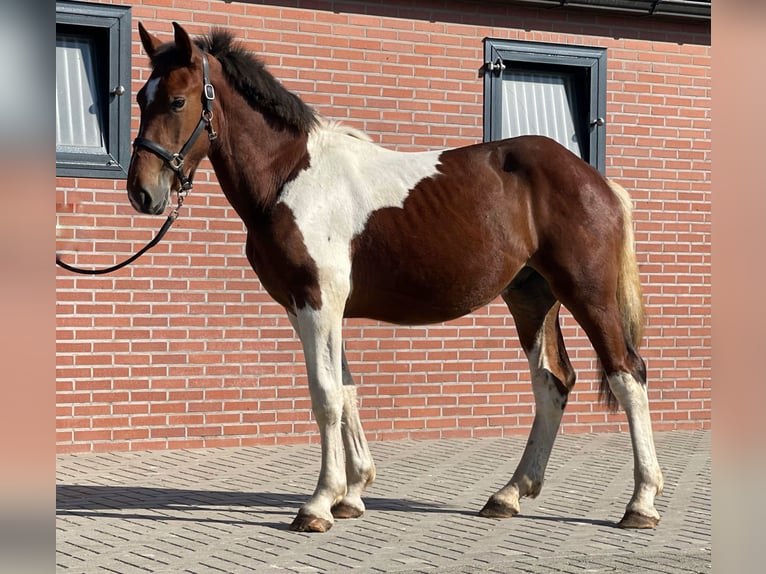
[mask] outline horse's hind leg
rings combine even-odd
[[[661,495],[663,487],[663,477],[656,456],[649,413],[647,389],[645,381],[628,372],[613,371],[608,377],[608,382],[614,394],[626,412],[629,424],[634,457],[634,491],[623,517],[617,526],[624,528],[654,528],[661,518],[654,506],[655,496]]]
[[[589,288],[582,288],[569,291],[562,289],[559,296],[588,336],[599,358],[608,387],[603,385],[602,390],[607,399],[615,399],[625,411],[628,419],[634,458],[634,493],[618,526],[625,528],[654,528],[661,519],[654,505],[655,496],[662,493],[663,479],[655,451],[648,402],[645,366],[643,360],[626,336],[627,330],[615,299],[607,287],[609,281],[597,282],[595,278],[605,278],[604,268],[597,269],[582,263],[577,269],[577,275],[581,281],[580,285],[587,284]],[[561,272],[550,277],[562,277],[566,272]],[[609,400],[610,406],[615,401]]]
[[[528,268],[522,271],[519,276],[502,295],[513,315],[521,343],[529,362],[536,409],[532,428],[524,451],[518,466],[509,482],[491,497],[479,514],[486,517],[508,517],[516,515],[520,511],[519,499],[525,496],[536,497],[542,489],[544,474],[570,391],[575,381],[575,374],[565,349],[559,323],[560,304],[552,293],[545,279],[535,271]]]
[[[345,463],[347,483],[347,491],[344,497],[330,509],[335,518],[355,518],[360,516],[365,512],[365,507],[361,497],[364,489],[374,481],[375,475],[375,468],[363,430],[358,411],[356,389],[344,351],[342,357],[342,375],[344,404],[341,425],[341,430],[345,454]]]
[[[663,478],[655,452],[649,409],[644,362],[633,347],[626,344],[617,309],[605,309],[593,305],[581,307],[574,303],[566,305],[588,335],[600,359],[609,388],[626,413],[629,425],[634,457],[634,493],[619,524],[622,528],[654,528],[661,518],[654,506],[655,496],[661,494],[663,486]]]

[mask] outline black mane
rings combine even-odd
[[[209,36],[197,38],[194,43],[202,50],[218,59],[221,64],[227,79],[252,107],[258,110],[271,120],[277,120],[300,132],[309,133],[319,121],[316,112],[296,95],[288,90],[266,70],[265,65],[236,41],[229,31],[221,29],[214,29]]]

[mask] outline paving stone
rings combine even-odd
[[[314,488],[319,466],[319,445],[60,455],[57,459],[57,572],[243,573],[247,572],[473,573],[483,572],[556,573],[707,573],[711,571],[711,464],[709,431],[656,432],[657,453],[666,479],[665,494],[656,501],[663,520],[655,531],[631,531],[614,528],[632,492],[632,454],[628,434],[559,435],[548,468],[545,486],[538,499],[523,499],[521,515],[509,520],[482,519],[477,513],[489,496],[509,480],[525,446],[524,437],[427,441],[394,441],[370,444],[377,467],[377,481],[367,492],[365,517],[337,522],[330,532],[316,535],[290,532],[287,526]]]

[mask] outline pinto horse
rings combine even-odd
[[[189,190],[195,169],[205,156],[209,157],[222,190],[247,228],[246,256],[265,289],[284,308],[304,348],[311,402],[321,437],[321,468],[316,489],[289,526],[296,531],[327,531],[336,518],[357,518],[364,513],[363,492],[375,479],[375,469],[359,417],[354,383],[342,346],[343,317],[362,317],[399,324],[426,324],[458,318],[502,296],[514,318],[521,345],[529,360],[536,407],[531,433],[520,461],[510,481],[490,498],[479,514],[486,517],[510,517],[520,512],[519,498],[539,495],[553,444],[575,377],[561,334],[558,314],[563,303],[588,335],[603,370],[601,396],[609,407],[625,409],[632,439],[635,488],[619,527],[654,528],[660,519],[653,503],[664,483],[655,452],[648,406],[645,365],[637,350],[642,334],[643,305],[634,250],[630,199],[626,191],[550,138],[526,136],[448,150],[411,153],[395,152],[374,144],[362,132],[325,121],[270,74],[263,64],[222,29],[194,40],[174,22],[174,40],[165,44],[139,24],[139,34],[154,71],[137,96],[142,116],[126,183],[131,204],[142,213],[161,214],[174,191],[183,195]]]

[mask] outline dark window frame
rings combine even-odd
[[[56,150],[56,175],[64,177],[78,177],[112,179],[126,179],[130,154],[131,108],[130,94],[131,90],[131,8],[127,6],[56,0],[56,33],[73,33],[94,39],[98,46],[97,79],[102,107],[103,131],[106,153],[89,153],[72,148]]]
[[[606,165],[606,102],[607,52],[605,48],[567,45],[550,43],[484,38],[484,141],[490,141],[498,138],[502,116],[502,84],[504,71],[516,69],[535,70],[574,75],[580,115],[576,120],[578,133],[587,136],[588,146],[583,145],[584,159],[604,174]]]

